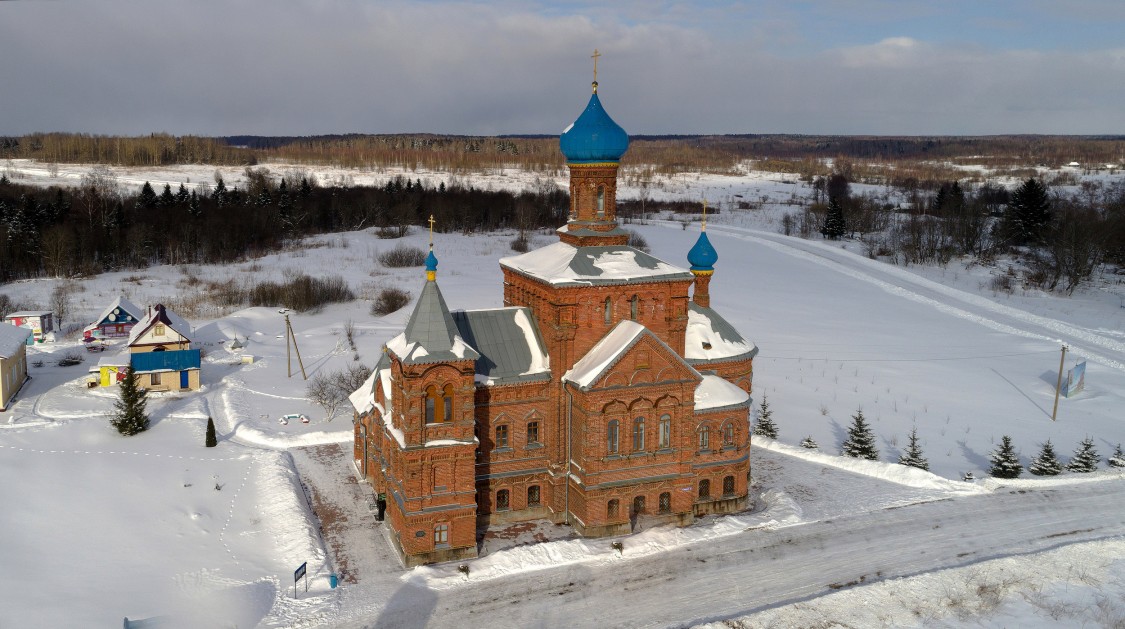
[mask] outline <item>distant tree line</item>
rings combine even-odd
[[[526,229],[557,226],[565,221],[569,195],[550,182],[542,182],[534,191],[515,193],[455,185],[430,186],[398,176],[382,187],[320,186],[313,177],[291,174],[278,182],[264,169],[246,169],[244,187],[228,187],[218,175],[213,185],[168,185],[158,190],[146,182],[138,194],[124,194],[107,168],[94,168],[76,188],[36,188],[0,179],[0,281],[42,276],[65,277],[162,264],[221,263],[259,256],[282,247],[286,240],[312,234],[374,227],[421,225],[433,214],[437,230],[469,232],[507,227]]]

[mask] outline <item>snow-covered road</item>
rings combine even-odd
[[[686,626],[745,615],[754,611],[814,598],[844,587],[909,576],[1005,556],[1039,552],[1067,544],[1125,536],[1125,520],[1120,509],[1106,506],[1125,503],[1125,481],[1115,479],[1053,488],[1001,488],[993,493],[910,505],[773,530],[750,530],[714,543],[691,546],[633,560],[628,557],[628,538],[622,561],[594,565],[581,564],[499,578],[483,583],[436,591],[422,589],[417,582],[404,583],[372,626],[453,626],[459,624],[496,627],[572,626],[627,627]],[[523,604],[537,598],[538,604]]]

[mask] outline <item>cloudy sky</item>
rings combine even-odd
[[[988,134],[1004,133],[1125,134],[1125,0],[762,0],[449,2],[444,0],[0,0],[0,134],[59,131],[117,134],[171,133],[212,135],[430,132],[463,134],[558,133],[578,115],[588,98],[594,48],[599,49],[599,93],[607,109],[629,133]]]

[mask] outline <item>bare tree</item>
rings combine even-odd
[[[62,282],[55,286],[51,294],[51,308],[55,316],[58,327],[61,331],[64,320],[68,318],[70,313],[71,297],[74,286],[69,282]]]

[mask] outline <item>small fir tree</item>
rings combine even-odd
[[[176,203],[183,204],[188,202],[189,196],[188,191],[183,183],[180,183],[178,190],[176,194]]]
[[[1063,468],[1057,458],[1049,438],[1043,445],[1038,455],[1031,460],[1028,470],[1031,474],[1039,476],[1053,476],[1058,475]]]
[[[114,411],[111,416],[111,424],[120,434],[128,436],[134,435],[147,429],[149,421],[146,411],[146,391],[138,385],[138,378],[132,367],[128,367],[124,377],[119,386],[120,397],[114,404]]]
[[[928,471],[929,470],[928,461],[923,455],[918,439],[916,427],[912,429],[906,452],[901,455],[898,462],[903,465],[909,466]]]
[[[754,434],[771,438],[776,439],[778,434],[778,428],[771,418],[772,412],[769,408],[767,398],[763,395],[758,416],[758,421],[754,429]]]
[[[169,207],[175,204],[175,198],[171,189],[170,184],[165,184],[163,191],[159,199],[158,205],[164,207]]]
[[[205,447],[217,447],[217,439],[215,427],[212,417],[208,417],[206,432],[205,443]]]
[[[1030,178],[1012,193],[1000,225],[1004,233],[1012,243],[1018,245],[1039,243],[1051,219],[1051,205],[1046,186],[1035,178]]]
[[[145,181],[143,185],[139,196],[136,202],[136,207],[146,209],[150,209],[156,206],[158,202],[157,194],[149,182]]]
[[[809,434],[800,444],[801,446],[805,448],[814,450],[818,449],[818,445]]]
[[[827,209],[824,223],[821,230],[822,235],[826,238],[833,240],[842,237],[845,233],[846,229],[842,206],[836,197],[831,197]]]
[[[1093,439],[1088,436],[1080,443],[1073,456],[1066,466],[1067,471],[1082,473],[1087,473],[1096,471],[1098,467],[1099,459],[1098,455],[1095,449]]]
[[[1119,443],[1116,447],[1113,454],[1108,460],[1109,466],[1113,468],[1125,468],[1125,453],[1122,449],[1122,445]]]
[[[864,417],[861,409],[857,409],[857,414],[853,416],[853,422],[848,431],[848,436],[841,446],[843,454],[851,457],[878,460],[879,454],[875,444],[875,437]]]
[[[990,463],[991,461],[990,473],[993,477],[1010,479],[1019,477],[1023,470],[1023,468],[1009,436],[1003,435],[1001,444],[990,455]]]

